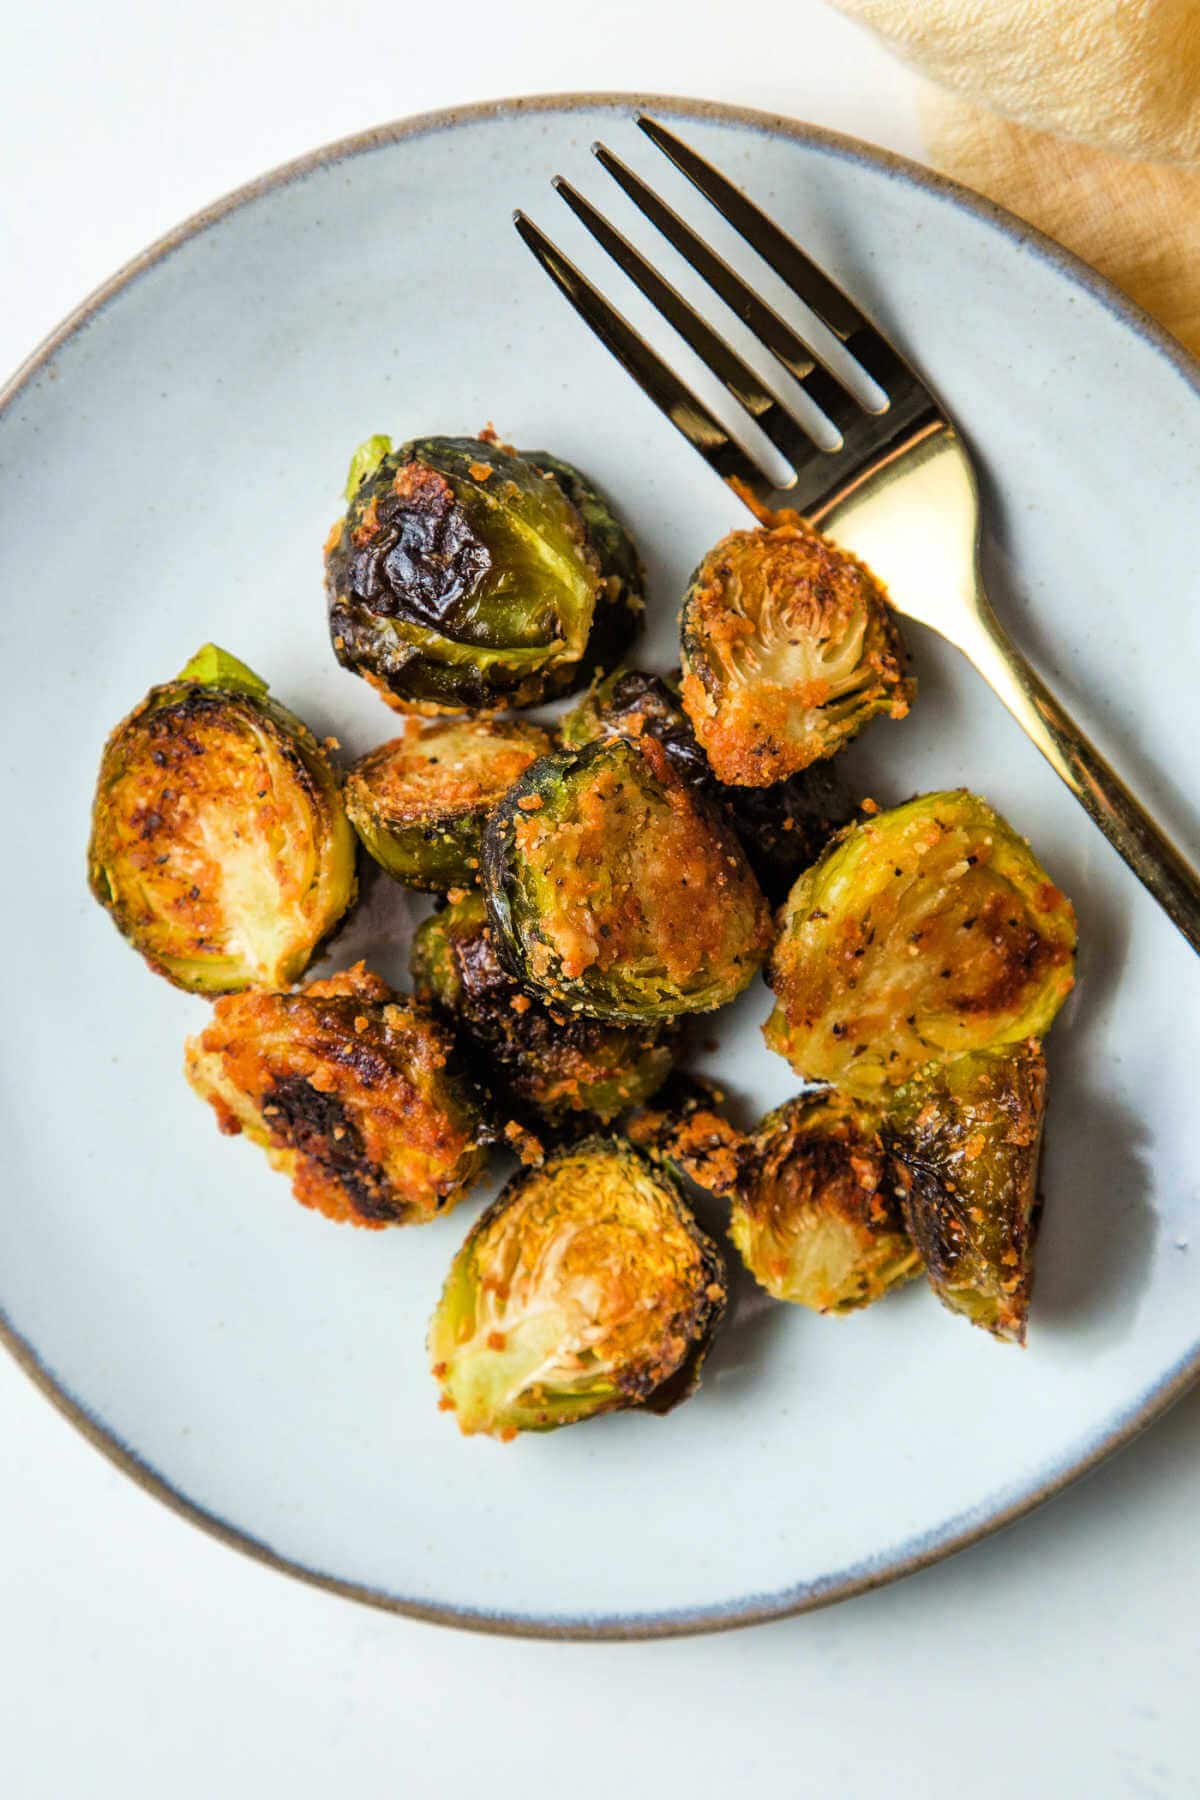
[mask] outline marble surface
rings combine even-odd
[[[824,1613],[732,1636],[651,1645],[563,1646],[478,1639],[367,1611],[284,1580],[201,1537],[117,1474],[2,1360],[0,1430],[7,1451],[0,1491],[0,1717],[7,1788],[19,1796],[248,1792],[457,1793],[485,1783],[497,1797],[569,1791],[585,1800],[633,1778],[640,1792],[671,1782],[703,1796],[757,1783],[812,1795],[1185,1795],[1200,1791],[1189,1707],[1197,1676],[1196,1603],[1200,1590],[1190,1538],[1200,1487],[1200,1398],[1192,1396],[1132,1449],[1031,1519],[936,1570]],[[692,93],[786,112],[918,152],[911,78],[817,0],[759,5],[750,31],[714,3],[578,4],[555,18],[524,0],[500,9],[462,0],[452,34],[441,15],[293,6],[222,1],[176,16],[119,0],[98,13],[77,0],[0,27],[0,163],[8,172],[0,244],[6,274],[0,364],[11,368],[81,295],[145,242],[230,186],[311,145],[392,116],[505,93],[604,88]]]

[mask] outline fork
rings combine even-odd
[[[552,184],[580,221],[783,456],[794,478],[782,488],[769,479],[700,399],[524,212],[513,214],[520,235],[570,303],[654,403],[756,515],[791,508],[870,566],[899,612],[932,628],[966,655],[1193,948],[1200,953],[1200,877],[1016,648],[994,613],[983,588],[978,557],[980,506],[973,465],[957,429],[923,380],[837,284],[743,192],[674,133],[642,113],[635,122],[842,345],[880,394],[872,406],[637,174],[601,143],[591,147],[602,167],[798,385],[826,422],[820,443],[766,383],[622,234],[568,182],[557,175]]]

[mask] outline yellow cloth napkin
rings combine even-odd
[[[1063,243],[1112,279],[1194,351],[1200,354],[1200,0],[832,0],[842,11],[865,22],[940,85],[923,87],[920,116],[932,165],[992,197]]]

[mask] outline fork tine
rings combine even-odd
[[[889,397],[895,398],[890,384],[901,382],[909,391],[921,385],[912,370],[837,284],[774,221],[712,165],[668,129],[641,112],[635,116],[638,127],[697,188],[810,309],[844,344]]]
[[[775,488],[713,415],[614,308],[525,213],[517,209],[513,218],[519,235],[579,315],[661,411],[725,482],[744,488],[768,505]]]
[[[813,352],[786,321],[731,268],[664,200],[603,144],[598,142],[591,147],[599,162],[639,209],[776,358],[844,438],[864,408],[861,401],[816,360]]]
[[[600,245],[720,381],[791,464],[803,463],[822,449],[730,345],[712,329],[675,288],[565,178],[555,176],[552,185]]]

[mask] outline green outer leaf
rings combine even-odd
[[[392,449],[392,438],[386,434],[374,434],[359,444],[352,456],[344,489],[344,497],[348,502],[352,501],[360,485],[374,475],[380,464]]]
[[[261,697],[268,693],[268,683],[232,654],[211,642],[197,651],[176,677],[176,682],[192,682],[228,691],[241,691]]]

